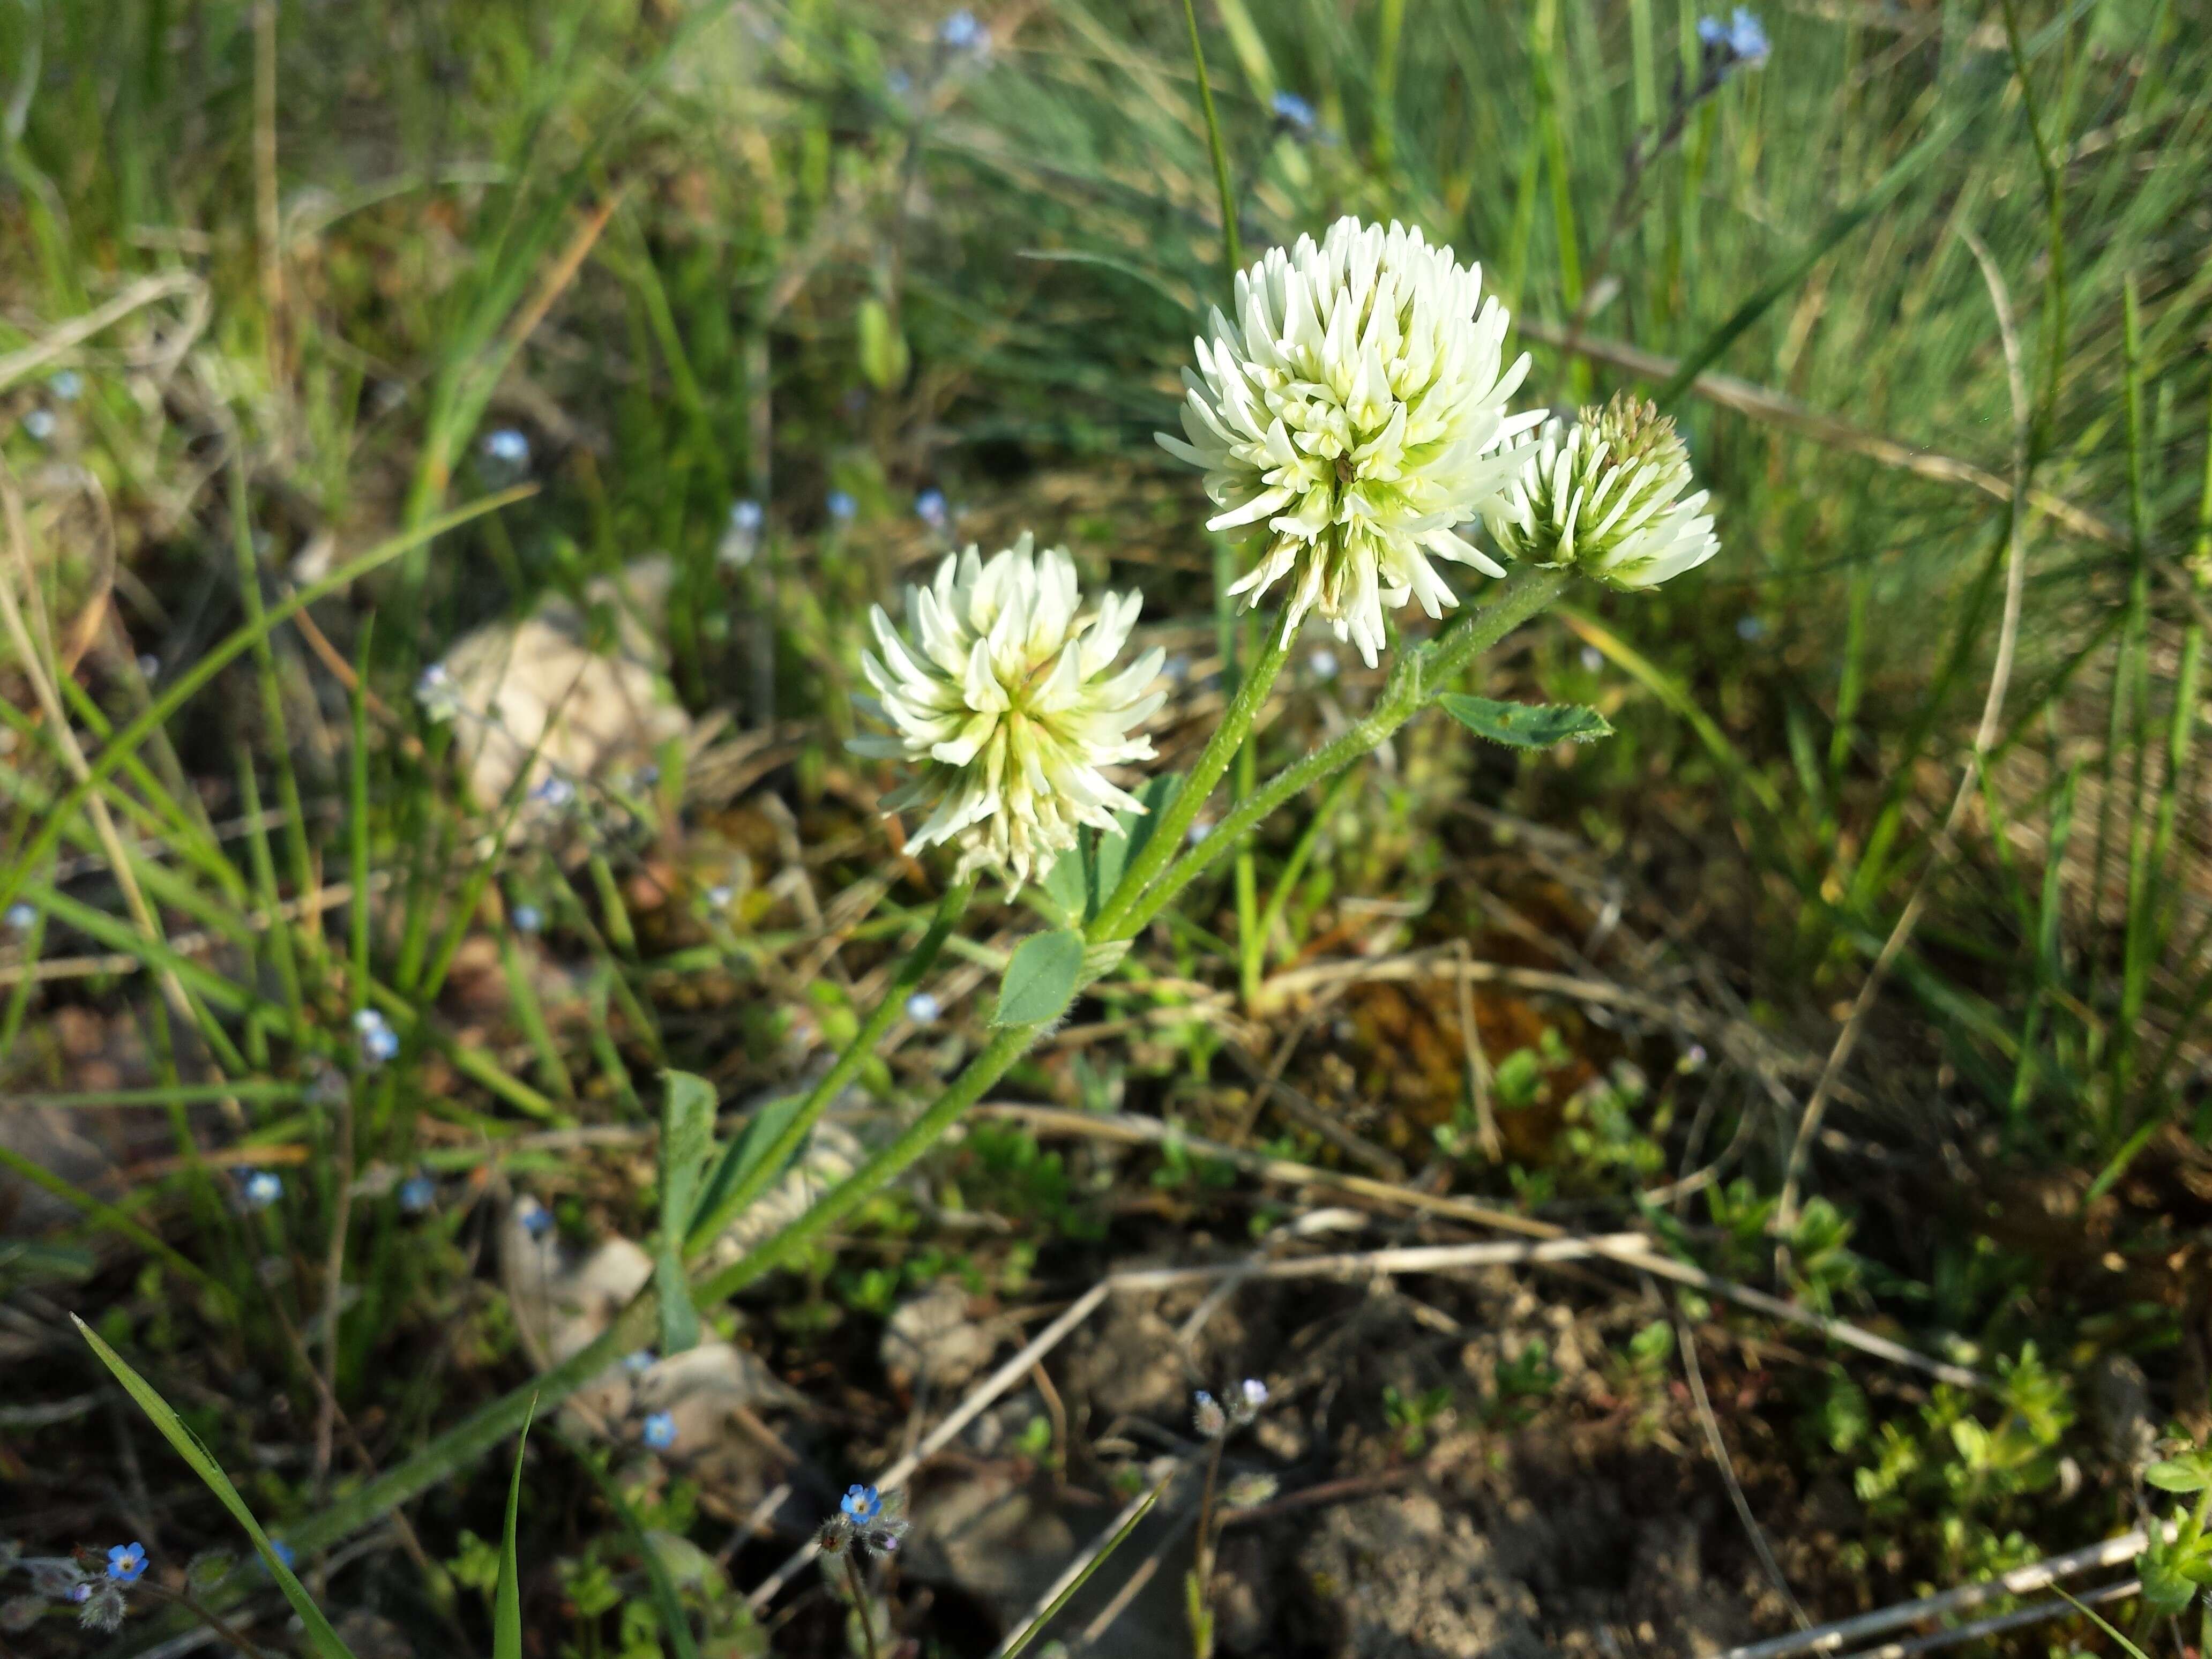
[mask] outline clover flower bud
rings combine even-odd
[[[1492,537],[1510,557],[1541,565],[1573,568],[1618,587],[1645,589],[1704,562],[1719,550],[1704,490],[1677,501],[1692,477],[1689,455],[1671,420],[1659,415],[1655,405],[1623,393],[1601,408],[1585,408],[1571,429],[1553,421],[1512,487],[1486,514]]]
[[[1282,581],[1286,641],[1310,613],[1322,618],[1373,667],[1385,642],[1385,611],[1416,600],[1432,618],[1458,601],[1429,561],[1437,557],[1505,573],[1455,530],[1492,507],[1510,484],[1523,454],[1516,441],[1541,415],[1509,416],[1504,404],[1528,370],[1526,354],[1507,368],[1502,356],[1510,319],[1497,298],[1482,299],[1480,268],[1459,265],[1449,246],[1431,246],[1418,229],[1368,225],[1346,216],[1318,243],[1302,236],[1293,249],[1274,248],[1235,279],[1234,319],[1213,312],[1211,338],[1195,341],[1198,372],[1185,371],[1184,438],[1157,434],[1162,448],[1204,471],[1206,493],[1223,510],[1206,523],[1216,532],[1265,528],[1258,563],[1230,589],[1250,605]]]
[[[1076,569],[1063,549],[1036,553],[1027,532],[986,562],[974,546],[942,562],[930,584],[907,590],[908,632],[902,633],[879,605],[870,618],[879,656],[864,653],[863,670],[881,700],[867,710],[893,733],[854,738],[848,747],[864,757],[902,760],[916,769],[909,783],[884,799],[885,811],[925,806],[929,814],[907,842],[911,850],[947,842],[961,849],[960,872],[990,868],[1016,891],[1073,845],[1083,825],[1113,830],[1117,811],[1144,811],[1139,801],[1108,781],[1102,768],[1152,757],[1152,741],[1130,732],[1159,707],[1164,694],[1146,692],[1164,657],[1156,648],[1116,674],[1111,671],[1141,608],[1141,595],[1105,595],[1096,611],[1080,612]]]

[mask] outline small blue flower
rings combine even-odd
[[[1310,671],[1316,678],[1325,681],[1334,679],[1339,672],[1338,659],[1333,652],[1324,647],[1314,650],[1308,659]]]
[[[854,497],[848,492],[840,489],[832,489],[826,497],[826,508],[832,519],[841,522],[850,522],[857,514],[858,505]]]
[[[1602,667],[1605,659],[1602,653],[1596,647],[1586,645],[1581,648],[1580,660],[1583,668],[1589,672],[1598,672]]]
[[[459,710],[459,699],[448,670],[443,663],[433,663],[422,670],[415,684],[413,695],[428,719],[435,722],[443,722],[452,719]]]
[[[915,497],[915,510],[924,523],[933,528],[943,529],[949,521],[949,508],[946,498],[940,489],[931,488],[922,491]]]
[[[486,435],[482,443],[483,453],[489,459],[504,467],[519,470],[527,467],[531,455],[531,447],[526,435],[519,429],[506,427]]]
[[[663,1411],[651,1413],[643,1420],[642,1435],[645,1444],[656,1450],[665,1450],[672,1446],[678,1438],[678,1427],[671,1413]]]
[[[1738,7],[1734,11],[1729,31],[1729,46],[1737,61],[1753,68],[1763,67],[1770,56],[1771,44],[1759,20],[1748,8]]]
[[[1764,66],[1771,54],[1771,43],[1758,16],[1747,8],[1738,7],[1728,20],[1717,16],[1702,17],[1697,25],[1698,39],[1710,52],[1717,55],[1724,69],[1740,64],[1754,70]]]
[[[526,1232],[534,1239],[543,1239],[553,1231],[556,1222],[551,1212],[533,1198],[526,1197],[518,1206],[518,1217]]]
[[[1201,844],[1212,831],[1213,826],[1210,821],[1201,818],[1191,823],[1187,833],[1188,844],[1194,848]]]
[[[261,1210],[271,1207],[282,1198],[283,1188],[282,1179],[273,1172],[267,1170],[255,1170],[245,1176],[241,1189],[244,1201],[250,1209]]]
[[[909,94],[913,88],[912,76],[903,69],[893,69],[886,77],[886,88],[893,96],[902,100]]]
[[[50,391],[56,398],[64,402],[75,402],[82,392],[82,378],[77,371],[71,369],[63,369],[52,375],[48,383]]]
[[[135,1541],[126,1546],[112,1547],[107,1553],[107,1577],[125,1585],[135,1583],[144,1572],[147,1559],[143,1544]]]
[[[1168,658],[1163,665],[1162,672],[1171,683],[1180,685],[1188,679],[1192,666],[1191,659],[1187,654],[1177,653]]]
[[[962,8],[945,18],[940,26],[938,36],[940,45],[951,52],[988,52],[990,44],[990,33],[969,9]]]
[[[140,655],[137,659],[137,665],[142,676],[149,681],[159,678],[161,665],[159,657],[149,653]]]
[[[757,534],[763,527],[764,514],[761,502],[750,499],[741,499],[732,504],[730,512],[730,527],[745,534]]]
[[[56,429],[56,418],[51,411],[41,408],[35,408],[26,412],[21,420],[22,430],[37,442],[44,443],[51,440]]]
[[[906,1000],[904,1012],[908,1020],[917,1025],[925,1026],[935,1024],[941,1015],[941,1009],[938,999],[928,992],[917,990]]]
[[[576,793],[573,785],[557,775],[549,775],[532,787],[529,793],[531,800],[556,811],[565,808],[574,801]]]
[[[1316,124],[1316,112],[1310,101],[1297,94],[1285,90],[1279,90],[1273,99],[1273,110],[1278,119],[1303,134],[1312,132]]]
[[[634,775],[635,787],[641,789],[650,789],[659,783],[661,775],[659,768],[655,764],[648,763],[639,767]]]
[[[34,927],[38,921],[38,911],[27,902],[18,902],[10,905],[5,913],[4,922],[9,929],[17,933],[27,933]]]
[[[718,884],[708,889],[705,895],[707,903],[710,908],[720,911],[726,909],[733,901],[735,896],[734,888],[727,884]]]
[[[373,1067],[385,1064],[397,1056],[400,1047],[398,1036],[379,1011],[374,1008],[362,1008],[353,1016],[358,1052],[363,1065]]]
[[[1751,615],[1747,615],[1738,620],[1736,629],[1739,638],[1747,642],[1754,642],[1763,638],[1766,632],[1766,625],[1762,618]]]
[[[631,1352],[622,1361],[623,1370],[633,1377],[643,1376],[658,1362],[653,1350],[641,1349]]]
[[[856,1525],[865,1526],[875,1521],[882,1513],[883,1502],[877,1488],[872,1486],[853,1485],[841,1501],[841,1511]]]
[[[271,1538],[269,1541],[271,1552],[288,1571],[294,1568],[296,1559],[295,1553],[292,1547],[282,1540]]]
[[[520,932],[527,934],[535,934],[542,931],[544,921],[543,912],[534,905],[525,903],[517,906],[512,913],[513,926]]]
[[[427,1174],[418,1173],[409,1177],[401,1183],[398,1190],[398,1200],[404,1213],[422,1214],[430,1210],[435,1200],[436,1188],[433,1178]]]

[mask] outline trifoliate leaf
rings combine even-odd
[[[1019,1025],[1052,1019],[1060,1014],[1073,999],[1084,962],[1085,942],[1081,934],[1072,929],[1060,929],[1032,936],[1017,949],[1004,977],[993,1024],[999,1026]]]
[[[1463,694],[1447,693],[1439,699],[1445,709],[1465,726],[1487,739],[1517,748],[1542,749],[1562,741],[1588,742],[1610,735],[1613,728],[1595,709],[1579,705],[1535,705],[1497,701]]]

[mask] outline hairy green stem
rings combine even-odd
[[[302,1552],[325,1548],[468,1467],[526,1421],[534,1405],[555,1406],[647,1340],[656,1326],[657,1298],[649,1287],[623,1310],[601,1337],[562,1363],[493,1403],[384,1474],[343,1497],[292,1531],[291,1542]],[[1426,687],[1441,684],[1476,652],[1492,644],[1555,599],[1567,580],[1564,573],[1525,568],[1509,579],[1498,599],[1419,652],[1407,653],[1376,712],[1346,735],[1249,796],[1224,826],[1171,870],[1154,890],[1172,893],[1232,847],[1236,837],[1313,781],[1340,769],[1410,718],[1425,699]],[[1046,1029],[1045,1021],[999,1030],[933,1104],[807,1211],[734,1264],[693,1279],[692,1296],[702,1305],[720,1302],[794,1260],[921,1158],[997,1082]],[[1092,941],[1130,937],[1166,898],[1144,894],[1143,883],[1161,873],[1196,811],[1240,746],[1287,652],[1281,630],[1271,623],[1264,650],[1180,796],[1164,814],[1144,858],[1136,860],[1114,899],[1126,916],[1145,896],[1142,917],[1111,928],[1103,912],[1090,932]],[[915,959],[936,950],[949,933],[966,896],[948,893],[933,927],[884,1004],[893,1006]],[[855,1070],[868,1051],[873,1019],[844,1058]],[[825,1100],[842,1085],[817,1085]]]
[[[1356,761],[1388,738],[1430,701],[1476,653],[1488,648],[1556,599],[1570,579],[1565,570],[1523,567],[1508,577],[1497,599],[1421,650],[1405,653],[1373,710],[1333,741],[1291,766],[1237,805],[1211,836],[1181,858],[1133,904],[1103,914],[1094,928],[1093,939],[1131,939],[1172,898],[1278,806]],[[1181,838],[1157,832],[1146,852],[1174,846]],[[1168,862],[1164,849],[1157,863]]]
[[[1261,651],[1252,661],[1214,733],[1180,789],[1085,934],[1091,942],[1124,939],[1133,936],[1137,927],[1122,925],[1182,844],[1192,823],[1243,744],[1289,653],[1288,631],[1270,617]],[[1216,856],[1234,846],[1234,837],[1216,830],[1200,845]],[[1239,824],[1238,834],[1258,820],[1255,817]]]
[[[976,882],[973,875],[959,878],[945,892],[928,927],[851,1043],[808,1093],[800,1108],[769,1149],[706,1210],[687,1236],[686,1255],[695,1255],[717,1237],[778,1177],[826,1109],[858,1073],[937,958],[972,897]],[[711,1195],[731,1179],[742,1142],[733,1139],[709,1180],[705,1190]]]

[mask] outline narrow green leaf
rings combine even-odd
[[[757,1107],[723,1155],[695,1211],[695,1218],[712,1218],[718,1213],[727,1194],[738,1189],[750,1178],[807,1102],[805,1093],[795,1093]],[[795,1162],[801,1148],[794,1146],[784,1162]]]
[[[165,1437],[245,1529],[265,1567],[301,1621],[310,1649],[322,1659],[354,1659],[351,1654],[285,1562],[279,1557],[259,1524],[217,1462],[155,1390],[81,1319],[70,1316],[87,1342]],[[519,1635],[514,1654],[520,1659]]]
[[[712,1085],[695,1075],[672,1070],[666,1073],[661,1144],[661,1219],[658,1269],[663,1352],[674,1355],[698,1346],[701,1322],[690,1295],[683,1262],[684,1245],[692,1218],[697,1212],[697,1200],[707,1163],[714,1157],[714,1129],[717,1096]]]
[[[518,1440],[505,1517],[499,1575],[494,1601],[494,1659],[523,1659],[517,1536],[520,1500],[525,1449],[531,1422],[526,1418]]]
[[[1032,936],[1017,949],[1005,975],[993,1024],[1000,1027],[1023,1025],[1055,1018],[1073,1001],[1083,963],[1085,947],[1084,936],[1071,929],[1060,929]]]
[[[1539,705],[1497,701],[1464,694],[1446,693],[1439,700],[1447,712],[1474,732],[1492,741],[1516,748],[1541,749],[1563,741],[1589,742],[1610,735],[1613,729],[1598,711],[1582,705]]]

